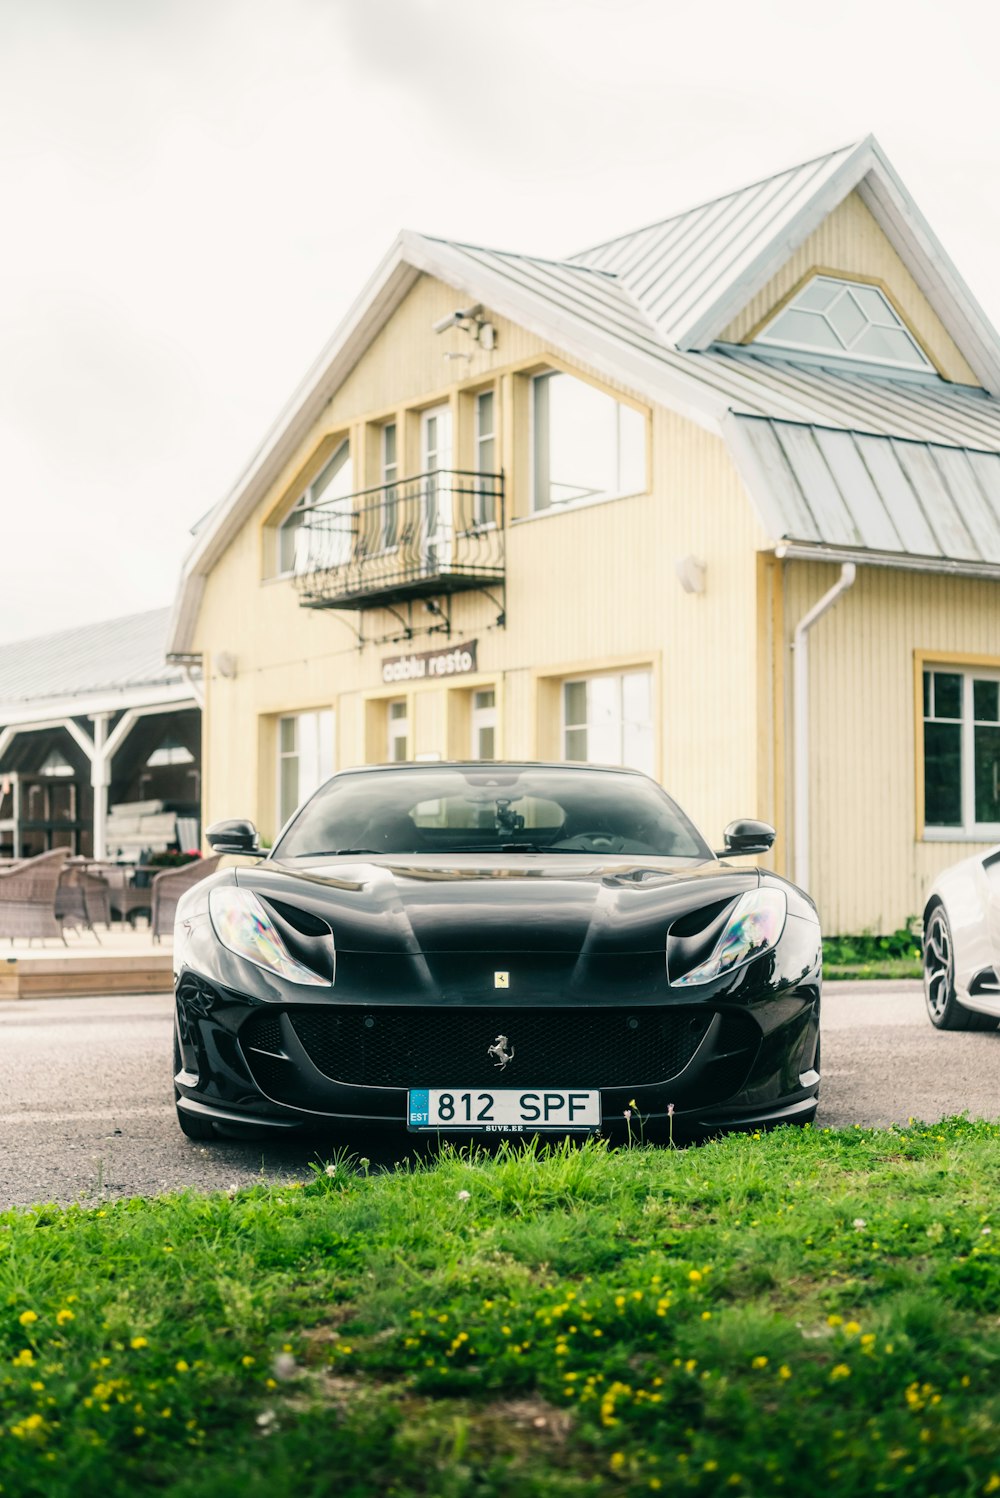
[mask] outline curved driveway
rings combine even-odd
[[[318,1150],[328,1158],[335,1143],[300,1139],[258,1143],[225,1140],[203,1147],[183,1139],[176,1125],[170,1092],[171,996],[24,1001],[0,1003],[0,1207],[148,1193],[182,1188],[221,1189],[260,1180],[302,1180]],[[1000,1099],[996,1083],[1000,1033],[941,1034],[926,1021],[919,985],[842,984],[828,986],[824,996],[822,1100],[816,1124],[836,1127],[904,1123],[911,1115],[931,1121],[963,1110],[980,1117],[1000,1118]],[[388,1164],[408,1151],[406,1136],[353,1141],[352,1148],[370,1155],[373,1163]]]

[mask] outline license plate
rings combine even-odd
[[[440,1131],[452,1129],[467,1132],[526,1132],[540,1130],[597,1129],[601,1122],[600,1095],[598,1091],[545,1089],[512,1089],[468,1090],[454,1089],[414,1089],[409,1092],[408,1126],[411,1131],[429,1130]]]

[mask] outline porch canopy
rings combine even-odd
[[[173,841],[178,825],[187,845],[197,845],[199,832],[201,749],[201,685],[186,665],[166,664],[165,649],[170,609],[159,609],[0,646],[0,855],[23,857],[61,846],[100,860],[120,848],[134,854],[144,842]],[[116,813],[109,821],[109,801]]]

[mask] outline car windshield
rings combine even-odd
[[[324,784],[301,809],[274,848],[272,858],[289,859],[352,853],[403,855],[522,852],[527,853],[656,856],[705,860],[713,855],[688,818],[653,781],[641,775],[583,768],[483,764],[389,767],[341,775]]]

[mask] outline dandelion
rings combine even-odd
[[[848,1378],[852,1373],[848,1365],[841,1363],[834,1366],[831,1370],[830,1376],[831,1380],[840,1380]]]
[[[778,1373],[779,1377],[784,1381],[789,1380],[792,1376],[792,1372],[789,1366],[783,1363],[779,1368]]]
[[[26,1310],[20,1314],[18,1318],[20,1325],[26,1327],[33,1324],[38,1321],[38,1314],[32,1310]]]
[[[702,1273],[696,1269],[692,1269],[688,1274],[689,1281],[693,1284],[699,1283],[703,1277]]]
[[[612,1471],[616,1473],[622,1472],[626,1464],[626,1458],[623,1452],[617,1451],[612,1454],[609,1464]]]
[[[141,1350],[148,1347],[148,1340],[144,1337],[139,1336],[132,1338],[130,1345],[133,1350]]]
[[[255,1362],[255,1358],[251,1355],[243,1355],[241,1362],[244,1367],[251,1367]]]
[[[74,1312],[66,1308],[62,1308],[57,1313],[56,1318],[57,1324],[61,1326],[75,1319]]]
[[[846,1323],[844,1327],[844,1331],[846,1335],[856,1335],[860,1333],[861,1329],[860,1325],[857,1321],[851,1320]]]
[[[175,1365],[175,1370],[180,1373],[185,1373],[189,1371],[189,1365],[185,1359],[179,1359]]]
[[[756,1370],[761,1370],[767,1366],[768,1362],[768,1357],[761,1355],[755,1357],[752,1361],[751,1367]]]

